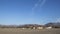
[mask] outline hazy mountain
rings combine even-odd
[[[60,22],[54,22],[56,23],[51,22],[44,25],[48,27],[49,26],[51,26],[56,28],[60,28]]]

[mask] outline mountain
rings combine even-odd
[[[56,22],[54,23],[55,22],[52,22],[45,24],[46,27],[51,26],[54,28],[60,28],[60,22]]]

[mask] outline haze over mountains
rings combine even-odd
[[[30,24],[18,25],[4,25],[0,24],[0,27],[3,28],[21,28],[26,27],[24,28],[33,27],[47,27],[52,26],[54,28],[60,28],[60,22],[49,22],[49,23],[42,25],[34,24]]]

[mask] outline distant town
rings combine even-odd
[[[51,22],[49,23],[48,23],[44,25],[33,24],[29,24],[21,25],[4,25],[0,24],[0,28],[16,28],[27,29],[47,29],[56,28],[60,28],[60,22],[56,22],[56,23]]]

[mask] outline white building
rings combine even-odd
[[[43,27],[37,27],[37,29],[43,29]]]
[[[46,27],[46,29],[52,29],[51,25],[50,27]]]

